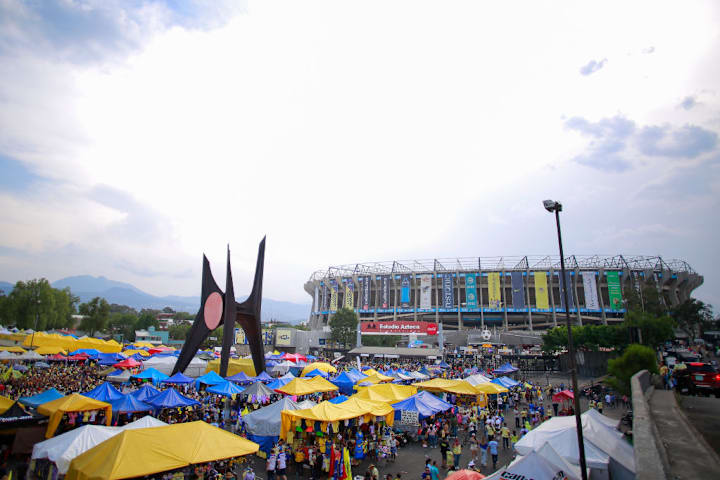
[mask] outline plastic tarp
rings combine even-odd
[[[281,412],[284,410],[299,410],[299,405],[286,397],[268,406],[250,413],[242,418],[248,432],[254,435],[261,436],[272,436],[276,437],[280,435],[281,425]]]
[[[542,428],[544,424],[551,423],[547,421],[529,432],[514,445],[515,450],[522,455],[528,455],[532,452],[538,450],[547,443],[550,443],[560,456],[571,463],[575,465],[579,464],[579,450],[577,440],[577,433],[575,428],[560,426],[560,428],[554,428],[559,425],[552,425]],[[589,468],[604,470],[608,470],[610,459],[608,455],[596,446],[588,439],[584,439],[586,463]]]
[[[517,386],[520,385],[520,382],[505,376],[492,380],[492,384],[493,383],[500,385],[509,389]]]
[[[532,452],[525,456],[518,457],[506,467],[499,469],[493,474],[486,477],[486,479],[496,480],[505,479],[528,479],[532,478],[543,479],[556,479],[579,480],[581,477],[579,468],[570,464],[557,453],[550,444],[545,444],[541,450]]]
[[[315,371],[313,370],[318,370],[325,373],[336,373],[337,369],[333,366],[328,363],[324,362],[313,362],[305,366],[302,371],[301,376],[306,376],[310,372]]]
[[[184,396],[172,388],[163,391],[149,399],[145,402],[157,408],[175,408],[199,405],[199,402],[193,399]]]
[[[131,378],[143,380],[151,380],[155,384],[157,384],[163,380],[169,378],[167,375],[159,371],[154,368],[149,368],[137,374],[131,375],[130,379]]]
[[[35,335],[27,335],[22,343],[24,347],[34,346],[41,347],[58,347],[66,351],[74,351],[80,349],[93,349],[105,353],[112,353],[119,352],[122,348],[115,342],[107,342],[100,339],[88,337],[83,337],[77,340],[71,336],[54,333],[36,332]]]
[[[426,380],[430,378],[429,375],[423,373],[418,371],[410,371],[412,372],[408,372],[408,376],[409,376],[415,379],[422,380]]]
[[[60,474],[66,473],[72,459],[108,439],[126,430],[159,426],[166,426],[167,424],[150,416],[146,416],[122,427],[108,427],[92,425],[86,425],[69,431],[63,434],[36,444],[33,448],[31,459],[47,458],[56,465]]]
[[[347,394],[352,394],[354,386],[356,382],[353,378],[349,372],[343,372],[335,378],[330,381],[337,386],[342,393]]]
[[[11,406],[15,404],[15,400],[2,396],[0,396],[0,414],[2,414],[6,412]]]
[[[197,378],[196,379],[196,388],[198,388],[200,384],[209,385],[216,385],[227,381],[224,379],[215,372],[211,370],[211,372],[205,374]]]
[[[474,386],[476,386],[480,384],[492,382],[490,381],[492,380],[484,375],[478,373],[478,374],[471,375],[464,380]]]
[[[507,393],[509,390],[505,387],[491,382],[489,383],[484,383],[474,386],[475,390],[482,393],[489,395],[504,393]]]
[[[320,392],[325,392],[338,390],[338,387],[321,377],[302,378],[295,378],[286,385],[275,390],[278,392],[290,395],[305,395]]]
[[[247,376],[252,377],[257,375],[252,359],[234,359],[230,358],[228,364],[227,375],[231,376],[243,371]],[[212,371],[219,373],[220,369],[220,359],[216,359],[210,361],[207,363],[205,373]]]
[[[242,392],[243,392],[244,388],[239,386],[232,382],[228,381],[224,381],[224,382],[208,387],[206,391],[210,393],[227,397],[231,397]]]
[[[174,375],[161,381],[162,383],[173,384],[187,384],[195,382],[193,379],[179,372]]]
[[[241,384],[248,384],[253,383],[254,379],[250,377],[244,372],[240,371],[242,372],[239,372],[234,375],[227,377],[227,380]]]
[[[267,384],[268,383],[273,381],[274,379],[267,372],[263,371],[258,375],[255,378],[256,381],[260,381]]]
[[[77,355],[84,354],[88,356],[90,358],[97,359],[99,356],[101,352],[98,350],[94,348],[82,348],[70,352],[70,355]]]
[[[267,387],[272,390],[275,390],[282,387],[291,381],[292,380],[278,378],[267,384]]]
[[[129,394],[127,395],[123,395],[122,398],[112,401],[111,403],[114,413],[122,413],[145,412],[154,410],[154,407],[144,402]]]
[[[316,369],[311,371],[304,375],[302,376],[310,378],[308,377],[320,376],[327,379],[329,378],[329,374],[318,369]]]
[[[552,395],[552,401],[555,402],[560,402],[567,401],[575,399],[574,398],[573,392],[569,390],[564,390]]]
[[[298,409],[306,409],[314,407],[318,403],[308,399],[301,402],[297,403],[298,407]]]
[[[107,382],[104,383],[85,393],[83,395],[90,398],[101,401],[106,402],[111,402],[123,398],[123,394],[114,387],[114,386]]]
[[[144,384],[138,389],[130,393],[128,393],[138,400],[143,402],[147,402],[147,401],[160,393],[160,391],[155,388],[149,383]]]
[[[44,360],[44,357],[34,351],[30,351],[25,353],[24,353],[16,357],[17,360],[31,361],[35,361]]]
[[[478,395],[482,392],[478,392],[474,387],[464,380],[451,380],[436,378],[423,382],[416,383],[413,385],[420,389],[437,392],[443,392],[466,395]]]
[[[99,353],[97,356],[98,363],[101,365],[113,365],[126,359],[127,357],[120,353]]]
[[[36,349],[35,352],[40,355],[52,355],[61,354],[66,355],[68,352],[59,346],[41,346]]]
[[[264,396],[268,397],[277,393],[271,389],[263,383],[258,381],[243,390],[242,393],[243,396],[253,396],[260,397]]]
[[[363,399],[379,401],[390,403],[394,403],[408,398],[417,393],[417,387],[410,385],[381,384],[365,387],[358,387],[357,393],[354,397]]]
[[[129,381],[131,374],[129,370],[120,370],[111,373],[106,377],[108,381],[115,383],[124,383]]]
[[[45,403],[64,397],[62,393],[58,391],[54,388],[52,388],[36,395],[28,397],[23,397],[18,400],[20,403],[26,406],[36,408]]]
[[[329,403],[337,404],[342,403],[348,400],[349,397],[348,397],[344,395],[339,395],[327,401],[331,402]]]
[[[75,458],[71,463],[66,476],[66,480],[110,480],[141,477],[196,464],[247,455],[257,452],[259,446],[255,443],[201,421],[196,421],[152,428],[125,430]]]
[[[494,370],[493,371],[494,374],[499,374],[503,375],[516,372],[518,369],[514,367],[508,362]]]
[[[385,416],[385,420],[388,425],[392,425],[394,420],[394,410],[386,403],[351,398],[347,401],[336,405],[326,401],[320,403],[309,409],[286,411],[282,411],[281,437],[285,438],[288,432],[296,420],[303,419],[311,421],[330,422],[334,422],[366,416],[370,418],[377,416]]]
[[[452,405],[440,399],[434,395],[426,391],[422,391],[404,400],[391,405],[396,411],[396,418],[398,417],[401,411],[417,411],[421,419],[451,409]]]
[[[110,425],[111,421],[112,409],[111,404],[93,399],[77,393],[72,394],[40,405],[37,410],[40,414],[50,417],[46,433],[46,438],[52,437],[57,429],[64,414],[70,412],[80,412],[94,410],[105,410],[105,415],[106,425]]]
[[[350,379],[355,383],[359,382],[363,380],[368,376],[361,372],[356,369],[352,369],[351,371],[345,372]]]

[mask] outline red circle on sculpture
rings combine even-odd
[[[221,296],[218,292],[214,292],[209,295],[205,303],[203,314],[205,323],[209,330],[213,330],[218,326],[222,317],[223,309],[223,301]]]

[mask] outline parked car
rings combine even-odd
[[[693,395],[708,395],[713,394],[720,399],[720,374],[717,368],[710,363],[696,362],[687,362],[686,368],[675,372],[677,383],[677,389],[682,393],[687,393]]]

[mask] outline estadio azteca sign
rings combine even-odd
[[[436,323],[431,322],[399,321],[363,321],[361,324],[361,333],[368,335],[407,335],[411,334],[428,335],[436,335],[438,331],[438,327]]]

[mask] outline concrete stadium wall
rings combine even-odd
[[[653,480],[669,478],[669,464],[665,450],[660,441],[660,437],[650,412],[649,399],[654,389],[651,383],[651,375],[647,370],[643,370],[631,377],[631,387],[633,416],[633,438],[636,473],[637,480]]]

